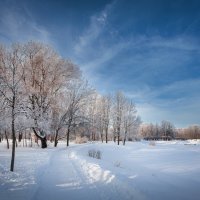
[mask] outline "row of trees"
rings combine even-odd
[[[191,126],[190,126],[186,128],[178,129],[177,132],[177,137],[179,137],[185,139],[200,139],[200,126],[198,125],[193,125]]]
[[[112,138],[119,143],[122,139],[124,144],[126,140],[135,129],[137,129],[140,123],[140,119],[137,115],[136,107],[122,92],[118,92],[114,95],[108,95],[102,96],[95,92],[82,77],[79,68],[69,60],[61,58],[50,46],[39,43],[33,42],[29,42],[25,44],[16,44],[9,48],[0,46],[0,135],[4,135],[5,131],[7,138],[11,135],[12,141],[12,156],[10,170],[14,171],[14,164],[16,141],[16,135],[19,139],[28,130],[32,132],[41,142],[41,148],[47,148],[47,138],[49,137],[54,140],[54,145],[57,146],[59,140],[66,138],[68,147],[70,137],[77,134],[86,135],[92,140],[101,139],[102,142]]]
[[[160,139],[164,140],[179,139],[183,140],[188,139],[200,139],[200,126],[198,125],[192,125],[186,128],[175,128],[175,127],[171,122],[167,121],[162,121],[161,124],[142,124],[139,129],[139,133],[138,131],[139,136],[145,139],[150,140],[160,140]]]
[[[161,124],[144,124],[140,126],[140,128],[139,132],[140,136],[144,138],[145,139],[150,140],[152,139],[157,140],[161,139],[166,140],[174,139],[176,135],[176,131],[175,127],[171,122],[167,121],[162,121]]]
[[[16,136],[16,124],[22,128],[32,127],[33,130],[36,136],[41,139],[42,147],[46,148],[46,135],[45,133],[49,117],[52,111],[50,108],[56,100],[56,96],[70,78],[75,78],[76,71],[78,73],[78,68],[68,61],[61,58],[49,47],[38,43],[30,42],[30,43],[23,45],[18,44],[14,45],[10,48],[0,47],[0,83],[1,109],[3,110],[1,118],[3,118],[1,127],[8,128],[4,127],[11,123],[12,143],[12,148],[11,171],[13,171],[14,167]]]
[[[137,114],[136,105],[121,92],[116,92],[113,96],[109,95],[101,96],[97,93],[93,93],[90,97],[89,102],[90,102],[85,112],[89,121],[89,138],[92,140],[101,140],[103,143],[104,139],[106,143],[111,139],[119,145],[120,141],[123,141],[124,146],[126,141],[129,137],[133,137],[141,122],[140,118]]]

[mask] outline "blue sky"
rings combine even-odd
[[[86,77],[95,88],[101,93],[111,93],[117,90],[122,90],[131,98],[135,101],[139,113],[144,122],[151,122],[155,123],[164,120],[172,121],[178,127],[184,127],[190,124],[200,124],[200,11],[200,1],[196,0],[139,0],[126,1],[122,0],[111,1],[101,0],[97,1],[91,0],[78,1],[62,0],[53,1],[49,0],[33,0],[27,1],[1,0],[0,13],[0,42],[4,44],[9,44],[15,42],[23,42],[31,40],[36,40],[51,44],[62,56],[69,58],[74,62],[79,65]]]

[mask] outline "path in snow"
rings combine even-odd
[[[110,171],[101,169],[99,165],[94,163],[91,163],[84,159],[77,156],[76,151],[81,152],[81,148],[86,146],[78,146],[60,149],[53,151],[50,156],[49,163],[40,170],[37,177],[37,182],[38,186],[31,200],[40,200],[44,199],[53,200],[57,199],[61,200],[68,199],[76,200],[85,199],[90,200],[97,199],[95,200],[108,199],[112,200],[121,199],[143,199],[142,195],[141,195],[132,188],[116,179],[115,175],[112,175]],[[40,173],[42,169],[43,174]]]

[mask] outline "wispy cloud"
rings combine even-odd
[[[136,104],[139,115],[142,117],[143,122],[152,123],[159,123],[163,120],[167,120],[170,121],[175,124],[176,127],[184,127],[188,126],[192,124],[199,124],[199,114],[200,110],[199,105],[200,98],[196,98],[198,99],[189,99],[183,103],[178,106],[175,104],[171,103],[171,108],[168,104],[168,107],[159,105],[156,104],[156,102],[148,103],[140,103]]]
[[[102,39],[102,37],[105,33],[107,30],[109,21],[109,17],[111,14],[115,4],[115,2],[113,2],[113,3],[105,5],[105,7],[100,13],[96,13],[96,14],[90,17],[90,21],[88,27],[85,28],[79,38],[74,48],[74,52],[77,57],[82,59],[90,53],[97,56],[98,54],[97,50],[103,48],[102,44],[104,43]],[[97,47],[94,49],[95,45]],[[95,53],[96,51],[96,55]]]
[[[1,25],[0,34],[1,40],[2,40],[6,43],[10,43],[18,41],[23,42],[23,41],[32,40],[42,41],[47,43],[51,43],[50,37],[50,33],[42,26],[37,23],[36,22],[27,8],[24,7],[19,5],[17,6],[5,7],[1,8],[0,17],[0,27]]]
[[[105,92],[105,90],[112,91],[120,89],[125,91],[128,96],[136,101],[139,113],[144,121],[149,122],[159,122],[164,119],[173,121],[178,126],[183,126],[186,124],[197,123],[198,115],[200,108],[198,104],[200,95],[196,92],[200,90],[200,82],[198,78],[196,79],[188,74],[188,67],[192,68],[197,71],[193,64],[195,58],[200,65],[198,58],[200,54],[200,49],[199,40],[194,37],[189,37],[186,35],[178,35],[171,37],[164,37],[158,34],[146,35],[132,35],[124,38],[119,37],[114,41],[111,34],[106,34],[119,31],[110,26],[110,17],[113,13],[114,6],[109,5],[109,10],[107,6],[102,12],[92,17],[89,25],[80,37],[78,42],[75,47],[75,58],[78,62],[89,79],[101,92]]]
[[[128,96],[136,100],[139,113],[142,117],[143,121],[148,122],[158,123],[164,119],[174,122],[176,126],[181,127],[192,124],[199,124],[199,115],[200,109],[199,105],[200,99],[198,91],[200,91],[200,79],[189,79],[191,80],[178,81],[166,86],[159,87],[152,89],[147,87],[141,90],[142,91],[138,91],[131,93],[127,93]]]
[[[36,21],[30,10],[20,3],[10,7],[6,6],[0,7],[0,40],[6,43],[9,43],[18,41],[37,40],[52,44],[55,48],[59,49],[62,55],[69,53],[72,60],[81,67],[83,73],[96,88],[101,92],[112,92],[116,90],[124,90],[129,97],[135,100],[140,114],[144,121],[155,122],[159,120],[166,119],[173,121],[178,125],[188,124],[197,121],[200,110],[199,101],[200,82],[199,81],[200,73],[199,69],[200,63],[200,41],[198,36],[193,34],[199,27],[199,18],[194,16],[190,17],[188,13],[182,17],[172,22],[172,18],[177,16],[177,11],[173,9],[172,16],[165,24],[161,23],[169,13],[160,14],[159,5],[155,8],[155,12],[151,17],[151,12],[146,15],[146,9],[142,4],[135,2],[134,5],[130,2],[125,5],[123,1],[118,0],[106,5],[100,12],[87,12],[94,13],[86,18],[90,21],[85,20],[83,24],[79,24],[81,20],[76,19],[75,23],[71,17],[70,22],[66,25],[66,20],[69,15],[63,15],[60,24],[63,23],[63,27],[58,30],[59,27],[54,24],[49,25],[51,20],[46,25]],[[188,17],[189,22],[183,32],[179,22]],[[156,20],[155,15],[161,16],[161,20]],[[153,6],[147,3],[154,10]],[[53,7],[51,11],[55,11]]]
[[[97,38],[98,40],[99,35],[102,33],[104,28],[106,24],[108,14],[110,7],[111,6],[106,6],[106,8],[99,14],[91,17],[90,19],[90,23],[86,30],[83,33],[79,38],[78,42],[75,46],[74,49],[76,54],[78,55],[83,53],[85,48],[88,48]]]

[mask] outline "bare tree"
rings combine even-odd
[[[200,126],[198,125],[192,125],[186,128],[182,128],[177,130],[177,136],[182,139],[200,139]]]
[[[87,82],[80,80],[73,80],[68,83],[65,89],[65,96],[63,99],[62,106],[57,118],[58,119],[56,129],[54,143],[56,147],[58,141],[60,138],[58,137],[59,131],[62,127],[66,128],[67,147],[68,145],[69,147],[69,140],[70,134],[75,127],[78,126],[85,121],[85,118],[84,107],[87,103],[88,96],[90,95],[92,91],[89,87],[87,83]]]
[[[27,114],[32,120],[33,127],[32,128],[36,136],[41,140],[41,144],[42,148],[47,148],[47,142],[46,135],[50,130],[52,107],[56,101],[57,95],[66,83],[68,81],[73,77],[79,74],[79,70],[74,64],[69,61],[62,59],[53,49],[46,45],[40,44],[41,43],[30,42],[24,46],[24,50],[26,62],[25,64],[26,68],[24,76],[24,82],[26,90],[27,100],[27,104],[26,108]]]
[[[171,122],[163,120],[160,125],[156,124],[155,125],[151,123],[149,124],[142,124],[140,127],[140,135],[144,138],[148,140],[161,140],[159,139],[165,140],[169,140],[174,138],[176,133],[176,130],[174,126]]]
[[[163,136],[164,139],[168,140],[174,138],[174,131],[175,133],[174,128],[174,126],[171,122],[163,120],[161,123],[161,129]]]
[[[88,107],[88,116],[90,123],[90,129],[91,137],[90,135],[91,140],[97,140],[99,137],[102,142],[104,141],[105,138],[107,144],[108,140],[108,134],[110,122],[111,114],[111,96],[109,95],[102,96],[96,93],[93,93],[90,97]]]
[[[104,138],[104,133],[103,135],[104,129],[104,116],[105,118],[104,113],[105,115],[104,110],[105,112],[104,108],[105,110],[104,106],[104,102],[103,97],[102,97],[99,95],[96,102],[97,103],[96,108],[97,108],[96,111],[96,127],[98,131],[99,136],[103,144]]]
[[[113,122],[115,126],[117,137],[117,144],[119,145],[121,138],[121,134],[122,122],[123,112],[125,105],[126,100],[125,99],[125,95],[121,92],[118,91],[115,95],[114,99],[113,114]]]
[[[106,95],[108,96],[103,96],[102,99],[102,104],[103,120],[103,129],[105,133],[105,138],[107,144],[108,141],[108,132],[111,119],[111,114],[112,100],[110,95]]]
[[[138,128],[139,124],[140,126],[141,121],[139,116],[137,116],[137,112],[135,104],[130,100],[126,99],[126,102],[124,108],[123,118],[123,122],[124,134],[123,145],[125,145],[125,141],[126,143],[128,133],[130,133],[131,129]]]
[[[90,139],[93,141],[97,140],[97,131],[99,130],[98,121],[98,116],[99,108],[98,110],[99,94],[98,96],[97,92],[93,92],[88,98],[88,102],[87,106],[88,108],[86,112],[87,117],[89,120],[89,127],[90,135]]]
[[[9,143],[9,136],[7,135],[9,135],[6,129],[5,130],[5,136],[7,144],[7,148],[8,150],[10,146]],[[11,160],[12,160],[12,159],[11,158]]]
[[[22,91],[22,79],[24,71],[23,66],[23,62],[21,52],[21,46],[17,45],[13,45],[10,50],[1,47],[0,50],[0,92],[4,99],[6,103],[6,105],[9,110],[11,121],[12,143],[12,153],[11,160],[10,171],[14,171],[15,151],[16,138],[15,127],[15,120],[19,112],[20,106],[20,99]]]

